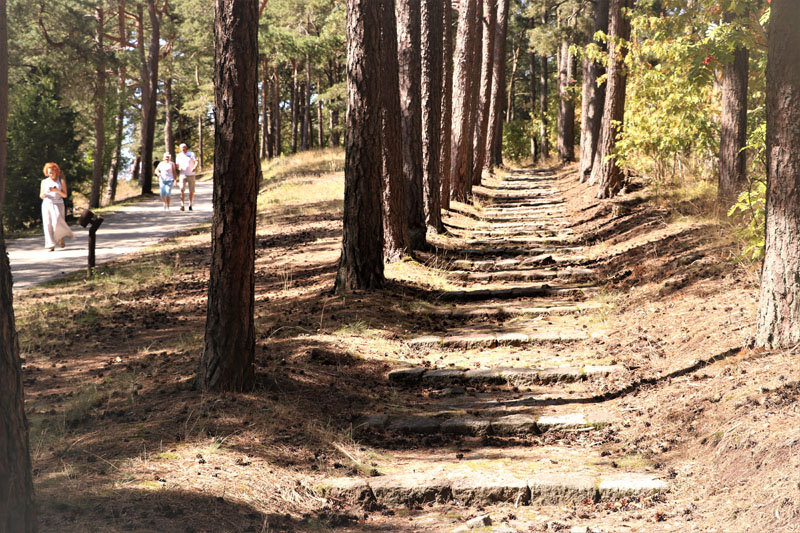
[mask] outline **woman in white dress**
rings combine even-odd
[[[64,236],[70,237],[71,231],[63,236],[56,231],[59,226],[66,227],[64,198],[67,198],[67,187],[65,179],[56,163],[49,162],[44,165],[43,173],[47,177],[42,180],[40,187],[40,197],[42,201],[42,216],[45,241],[45,248],[53,251],[57,242],[60,247],[64,247]]]
[[[160,196],[163,203],[164,210],[169,210],[170,206],[171,192],[174,182],[176,174],[176,167],[174,163],[171,159],[171,154],[167,152],[164,155],[163,159],[156,168],[155,172],[159,180]]]

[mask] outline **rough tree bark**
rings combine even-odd
[[[291,121],[290,129],[291,131],[291,153],[293,154],[297,153],[298,143],[298,65],[296,59],[290,59],[292,70],[292,85],[290,99]]]
[[[346,34],[347,44],[347,110],[344,211],[342,248],[334,290],[339,294],[353,290],[378,288],[384,284],[382,211],[381,200],[381,167],[382,155],[380,78],[374,74],[380,71],[380,30],[379,3],[374,0],[348,0]]]
[[[151,25],[150,39],[147,52],[145,51],[144,28],[143,6],[139,5],[137,9],[137,39],[140,63],[140,88],[142,95],[141,107],[142,111],[141,141],[142,159],[142,169],[139,180],[142,194],[147,195],[152,194],[153,171],[153,153],[157,107],[156,103],[157,97],[160,36],[160,23],[155,4],[155,0],[147,0],[146,5]]]
[[[453,42],[452,7],[450,2],[445,2],[443,8],[443,56],[442,91],[441,119],[440,170],[441,181],[440,196],[441,208],[446,210],[450,209],[450,178],[452,135],[452,105],[453,83]]]
[[[274,136],[273,134],[274,147],[273,152],[275,157],[279,157],[282,151],[281,144],[281,123],[280,100],[280,87],[277,64],[273,68],[273,99],[272,103],[273,107],[273,119],[274,123],[273,128]]]
[[[420,0],[399,0],[397,4],[397,18],[399,73],[401,105],[401,118],[403,137],[403,165],[405,178],[406,208],[408,215],[408,226],[409,244],[412,249],[423,249],[426,244],[426,229],[423,184],[422,142],[421,77],[421,61],[420,38],[421,33]]]
[[[508,18],[509,0],[498,0],[496,30],[497,35],[494,42],[492,81],[492,89],[489,120],[490,127],[488,132],[487,145],[488,154],[486,166],[490,169],[502,164],[502,133],[503,123],[502,116],[504,97],[506,59],[505,61]]]
[[[441,215],[441,201],[440,197],[441,183],[441,168],[440,164],[443,56],[443,2],[439,0],[421,0],[421,51],[422,73],[421,87],[422,101],[423,195],[427,227],[439,233],[444,231]]]
[[[480,184],[486,160],[491,101],[494,54],[494,43],[497,31],[497,0],[483,0],[483,20],[481,62],[481,70],[478,105],[476,109],[477,114],[475,123],[476,131],[474,139],[474,157],[472,183],[476,185]]]
[[[397,46],[397,25],[394,0],[378,0],[380,21],[380,77],[382,81],[380,87],[382,154],[382,175],[383,189],[382,196],[384,243],[384,258],[387,263],[399,260],[410,247],[409,242],[406,202],[406,184],[403,171],[403,142],[401,124],[398,118],[401,114],[400,107],[399,72]]]
[[[2,213],[2,204],[6,179],[6,162],[8,99],[8,53],[6,0],[0,0],[0,531],[7,532],[34,533],[37,529],[31,468],[27,422],[24,407],[24,396],[19,349],[14,316],[11,270],[4,240]]]
[[[593,162],[597,147],[605,98],[606,85],[598,86],[597,80],[605,71],[602,65],[584,56],[582,66],[583,77],[582,90],[582,104],[580,150],[580,166],[579,181],[585,182],[591,173]],[[600,31],[607,33],[608,29],[609,0],[596,0],[593,7],[593,17],[594,21],[593,35]],[[595,40],[594,43],[603,48],[603,44]]]
[[[559,158],[562,163],[571,162],[575,160],[574,146],[575,140],[574,128],[575,116],[575,105],[568,92],[569,86],[574,77],[573,64],[574,66],[573,56],[570,50],[570,44],[567,40],[563,40],[558,51],[558,83],[559,105],[557,119],[557,143]]]
[[[100,206],[100,197],[103,180],[103,158],[105,135],[105,111],[106,81],[107,77],[104,44],[104,11],[101,5],[95,7],[95,16],[97,27],[95,38],[95,52],[96,62],[94,102],[94,130],[95,142],[94,142],[92,183],[89,207],[96,208]]]
[[[451,199],[466,203],[470,191],[472,167],[469,163],[469,156],[472,146],[470,110],[474,72],[472,59],[477,31],[477,0],[463,0],[460,5],[454,65],[452,110],[453,129],[451,155]]]
[[[609,54],[606,96],[599,140],[591,175],[591,183],[598,183],[597,198],[609,198],[617,194],[623,185],[623,174],[613,155],[617,137],[622,130],[623,126],[627,73],[624,63],[630,31],[630,22],[622,10],[630,8],[632,0],[611,0],[610,5],[609,36]]]
[[[757,346],[769,348],[793,347],[800,342],[800,239],[800,153],[797,149],[800,144],[800,66],[800,3],[793,0],[772,0],[769,26],[766,89],[767,134],[766,139],[767,165],[766,237],[755,341]]]
[[[477,122],[478,118],[478,110],[480,106],[480,95],[481,89],[480,76],[482,45],[484,37],[483,34],[483,9],[484,5],[483,0],[478,0],[476,12],[477,19],[476,24],[476,36],[474,40],[471,61],[475,78],[471,85],[472,92],[469,105],[469,132],[467,152],[467,168],[468,170],[467,183],[468,190],[467,194],[468,198],[472,196],[472,190],[474,182],[475,154],[475,138],[478,128]]]
[[[743,189],[747,182],[746,165],[746,152],[742,149],[746,146],[747,128],[748,68],[749,53],[746,48],[737,48],[734,53],[733,61],[723,67],[721,88],[722,96],[718,198],[719,202],[729,205]]]
[[[107,178],[107,186],[104,200],[104,204],[108,205],[114,202],[118,183],[118,179],[122,158],[122,146],[124,138],[124,125],[125,105],[127,94],[125,69],[124,65],[117,66],[117,92],[116,97],[117,112],[115,118],[115,134],[114,151]]]
[[[260,172],[258,148],[258,65],[257,42],[258,20],[256,3],[249,0],[215,0],[215,21],[214,25],[215,55],[214,80],[216,106],[212,242],[205,343],[197,380],[202,390],[247,390],[254,385],[254,269],[257,184]]]
[[[175,158],[172,111],[172,76],[168,75],[164,83],[164,109],[165,117],[164,132],[165,152],[170,152],[173,162]]]
[[[545,55],[540,55],[539,68],[539,115],[540,119],[539,132],[539,161],[544,164],[549,156],[549,130],[548,132],[549,121],[547,116],[548,104],[547,98],[548,96],[548,57]]]

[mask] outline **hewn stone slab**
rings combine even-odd
[[[421,379],[423,384],[430,385],[447,385],[464,381],[464,375],[465,371],[462,369],[437,369],[428,371],[423,374]]]
[[[403,434],[434,434],[440,432],[441,426],[441,420],[431,417],[410,417],[393,420],[389,425],[388,430]]]
[[[604,500],[612,500],[621,498],[661,492],[668,490],[668,484],[652,475],[644,474],[618,474],[620,475],[605,476],[599,481],[598,488],[600,498]]]
[[[414,384],[419,382],[426,371],[426,368],[407,368],[390,371],[388,374],[388,379],[393,382],[405,384]]]
[[[515,414],[493,419],[491,422],[491,434],[498,436],[512,436],[538,433],[537,420],[534,416],[519,414]]]
[[[482,504],[508,502],[518,502],[521,506],[530,502],[530,490],[526,480],[517,478],[510,473],[498,473],[494,476],[478,478],[466,476],[458,477],[452,480],[452,494],[455,499],[467,505],[475,503]]]
[[[471,417],[464,417],[462,418],[453,418],[445,420],[440,426],[442,434],[449,434],[471,436],[482,436],[488,434],[490,429],[490,420]]]
[[[587,474],[573,473],[557,473],[544,472],[528,479],[527,483],[530,490],[532,504],[547,505],[557,505],[582,502],[586,500],[593,501],[596,497],[596,481],[594,477]]]
[[[553,416],[542,416],[537,419],[537,426],[541,432],[570,429],[581,429],[593,426],[588,423],[585,417],[582,413],[574,413],[572,414]]]

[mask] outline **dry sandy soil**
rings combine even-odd
[[[484,350],[427,350],[408,345],[410,337],[468,326],[497,330],[513,319],[487,315],[474,322],[435,314],[443,304],[432,296],[453,286],[446,255],[430,252],[388,267],[385,289],[341,297],[331,295],[341,238],[341,200],[336,193],[309,201],[309,189],[341,190],[342,173],[313,170],[264,184],[267,198],[262,198],[256,255],[256,388],[242,394],[202,394],[191,385],[202,349],[209,259],[209,228],[201,228],[136,257],[103,267],[93,281],[74,277],[19,294],[15,306],[22,350],[30,439],[42,531],[449,531],[475,516],[489,512],[498,531],[559,531],[580,523],[607,531],[800,531],[800,430],[798,426],[798,353],[749,349],[757,301],[758,265],[741,259],[732,225],[702,216],[703,206],[690,199],[657,197],[635,182],[628,193],[612,201],[595,201],[590,188],[576,182],[573,168],[561,168],[554,183],[565,199],[571,227],[584,245],[598,291],[586,298],[599,306],[574,316],[556,314],[523,319],[519,328],[539,320],[552,328],[603,330],[604,337],[576,344]],[[625,366],[625,372],[580,386],[599,400],[591,407],[619,423],[576,446],[590,447],[614,467],[644,469],[670,481],[670,491],[658,497],[548,507],[501,505],[428,504],[391,508],[324,499],[316,487],[329,476],[382,474],[408,454],[468,453],[488,443],[361,434],[354,428],[366,414],[414,409],[440,397],[442,391],[399,389],[386,379],[387,371],[407,366],[521,366],[531,359],[552,366],[591,361]],[[430,239],[442,248],[460,246],[455,232]],[[553,443],[537,435],[513,443],[533,449]],[[455,227],[469,227],[470,218],[451,212],[445,220]],[[574,392],[576,384],[562,384],[560,393]]]

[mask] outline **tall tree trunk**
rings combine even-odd
[[[800,153],[797,149],[800,144],[800,78],[800,24],[800,3],[789,0],[772,0],[770,14],[766,79],[766,109],[767,131],[766,139],[767,175],[765,257],[763,262],[755,341],[756,346],[775,349],[796,346],[800,340],[800,237]]]
[[[280,99],[280,82],[277,65],[273,66],[273,92],[274,90],[272,106],[273,104],[273,119],[274,123],[273,127],[274,153],[275,157],[280,157],[282,152],[281,141],[281,122]]]
[[[114,151],[107,179],[107,186],[104,204],[108,205],[114,202],[118,183],[118,179],[122,158],[122,146],[124,138],[124,125],[125,105],[127,93],[126,86],[126,78],[124,64],[117,67],[117,92],[116,96],[117,112],[115,119],[115,140]]]
[[[443,2],[439,0],[422,0],[421,9],[422,113],[422,128],[424,204],[427,227],[439,233],[444,231],[441,215],[441,201],[440,197],[441,183],[440,174],[442,86],[443,64]]]
[[[13,307],[12,282],[9,260],[5,248],[2,217],[0,215],[0,414],[0,451],[0,527],[1,532],[35,532],[37,528],[29,449],[28,428],[24,409],[22,373]],[[5,13],[5,4],[0,8]],[[4,168],[0,173],[5,174]]]
[[[329,103],[330,109],[330,132],[329,139],[331,147],[338,147],[340,143],[340,136],[338,131],[339,117],[339,112],[337,107],[338,103],[338,99],[334,99]],[[331,87],[332,86],[340,81],[338,64],[333,60],[329,60],[330,70],[329,77]]]
[[[570,43],[563,39],[558,54],[559,59],[558,64],[559,71],[558,80],[559,106],[557,121],[557,135],[559,159],[563,163],[575,161],[574,146],[574,128],[575,114],[574,103],[568,91],[570,85],[574,77],[573,66],[573,56],[570,50]]]
[[[13,306],[12,279],[9,261],[5,246],[2,213],[5,192],[8,101],[8,52],[6,0],[0,0],[0,531],[7,532],[34,533],[37,529],[29,447],[28,429],[24,406],[24,394],[21,367]]]
[[[172,77],[169,73],[164,83],[164,103],[165,121],[164,130],[165,152],[170,153],[173,161],[175,160],[175,156],[172,113]]]
[[[310,55],[306,55],[306,75],[304,99],[304,115],[303,122],[305,129],[305,149],[309,149],[313,147],[313,128],[311,116],[311,89],[311,68]]]
[[[508,82],[508,88],[506,93],[507,97],[505,122],[508,123],[515,119],[515,111],[514,107],[515,95],[515,90],[514,85],[517,69],[518,71],[519,59],[523,40],[521,35],[514,50],[512,62],[512,67]]]
[[[406,209],[408,214],[409,242],[412,249],[420,250],[426,246],[426,225],[423,186],[421,84],[421,61],[420,38],[421,31],[420,8],[420,0],[399,0],[397,6],[399,73],[401,105],[401,118],[403,137],[403,162],[406,190]]]
[[[92,183],[89,207],[96,208],[100,206],[100,197],[103,180],[103,159],[105,135],[105,119],[106,75],[106,65],[103,41],[104,33],[104,12],[102,6],[96,6],[95,15],[97,26],[97,31],[95,37],[95,51],[96,65],[94,101],[94,132],[95,140],[94,145]]]
[[[631,0],[611,0],[610,7],[609,34],[609,54],[606,97],[599,141],[591,176],[591,183],[598,183],[597,198],[609,198],[617,194],[623,185],[623,175],[613,154],[617,138],[623,127],[625,98],[627,74],[624,62],[630,35],[630,22],[622,11],[631,7]]]
[[[342,248],[334,290],[339,294],[353,290],[378,288],[384,284],[382,211],[381,200],[381,166],[382,155],[380,78],[374,74],[380,71],[380,5],[376,0],[350,0],[347,4],[346,38],[347,42],[347,110],[344,211]]]
[[[151,30],[147,56],[145,52],[143,9],[142,5],[138,5],[138,47],[141,66],[140,87],[142,94],[142,119],[141,134],[142,168],[140,176],[141,193],[145,195],[152,195],[153,159],[153,154],[156,114],[157,109],[156,105],[158,81],[158,70],[160,37],[159,20],[156,7],[155,0],[147,0],[147,8],[151,25]]]
[[[585,182],[590,176],[599,138],[602,115],[605,98],[606,84],[598,86],[597,81],[599,77],[605,73],[605,69],[597,62],[590,59],[585,55],[583,59],[582,69],[583,73],[582,96],[581,132],[580,143],[580,169],[579,178],[581,182]],[[608,28],[609,0],[596,0],[593,8],[594,28],[593,35],[601,31],[607,34]],[[594,40],[595,45],[603,47],[604,43]]]
[[[258,71],[257,36],[258,28],[257,5],[251,0],[215,0],[215,63],[214,76],[216,107],[212,241],[207,315],[204,349],[198,374],[198,384],[204,390],[220,390],[241,391],[251,389],[255,380],[254,365],[255,340],[254,313],[254,270],[257,185],[260,173],[258,146]]]
[[[300,151],[305,151],[309,148],[308,141],[309,141],[308,136],[308,102],[306,98],[307,91],[305,82],[301,82],[299,92],[300,99],[299,102],[299,114],[300,118],[298,119],[300,124]]]
[[[497,5],[497,0],[483,0],[483,18],[481,72],[478,104],[476,108],[476,132],[474,140],[474,158],[472,184],[476,186],[480,184],[486,160],[487,145],[491,100],[494,43],[496,31]]]
[[[531,120],[535,121],[537,106],[537,92],[536,88],[538,84],[536,66],[536,52],[532,45],[528,45],[530,46],[529,56],[530,70],[530,78],[529,82],[530,96]],[[530,154],[532,163],[536,161],[537,151],[537,139],[536,135],[531,135],[530,142]]]
[[[259,154],[261,160],[271,159],[271,154],[272,148],[270,143],[268,114],[269,104],[269,67],[266,57],[262,57],[260,61],[261,75],[261,96],[260,119],[261,130]]]
[[[380,28],[380,73],[381,123],[382,172],[383,190],[382,195],[384,243],[384,261],[395,262],[410,248],[409,240],[408,215],[406,207],[406,183],[403,171],[403,142],[401,124],[398,118],[401,114],[398,54],[398,39],[394,0],[377,0],[379,4]]]
[[[322,149],[324,145],[323,118],[323,104],[321,96],[322,90],[322,80],[321,75],[318,74],[317,79],[317,92],[318,96],[317,101],[317,120],[318,124],[317,131],[317,146]]]
[[[508,20],[509,0],[498,0],[498,6],[496,36],[494,43],[492,81],[492,89],[489,121],[490,125],[487,142],[488,157],[487,166],[490,169],[502,164],[502,144],[503,112],[506,64],[506,47]]]
[[[718,192],[718,200],[728,206],[744,188],[747,183],[746,154],[744,150],[747,138],[747,109],[749,61],[749,54],[747,48],[736,48],[733,61],[723,67],[722,80],[722,99],[720,145],[720,158]]]
[[[297,152],[298,142],[298,78],[297,80],[298,70],[297,61],[293,59],[291,60],[292,70],[292,85],[290,101],[291,115],[291,153],[294,154]]]
[[[198,166],[196,170],[197,173],[202,172],[204,165],[203,133],[203,117],[205,109],[204,109],[199,113],[197,123],[198,145]],[[199,65],[195,63],[195,78],[196,86],[199,90],[200,84]],[[205,108],[205,97],[203,97],[202,100]]]
[[[452,133],[452,105],[453,83],[453,38],[452,15],[452,6],[450,2],[444,2],[443,9],[443,62],[442,85],[443,90],[441,112],[440,174],[441,178],[440,199],[441,209],[450,210],[450,180]]]
[[[540,119],[539,132],[539,143],[540,141],[539,154],[540,161],[543,165],[549,156],[549,134],[548,127],[549,123],[548,114],[548,57],[545,55],[540,55],[539,68],[539,115]]]
[[[8,104],[8,49],[6,0],[0,0],[0,214],[5,203],[6,189],[7,134]],[[0,254],[0,257],[5,257],[5,254]]]
[[[459,11],[454,70],[453,91],[453,129],[451,157],[451,198],[457,201],[466,202],[470,192],[472,168],[469,155],[472,147],[470,108],[474,70],[473,54],[477,30],[477,8],[478,0],[462,0]]]

